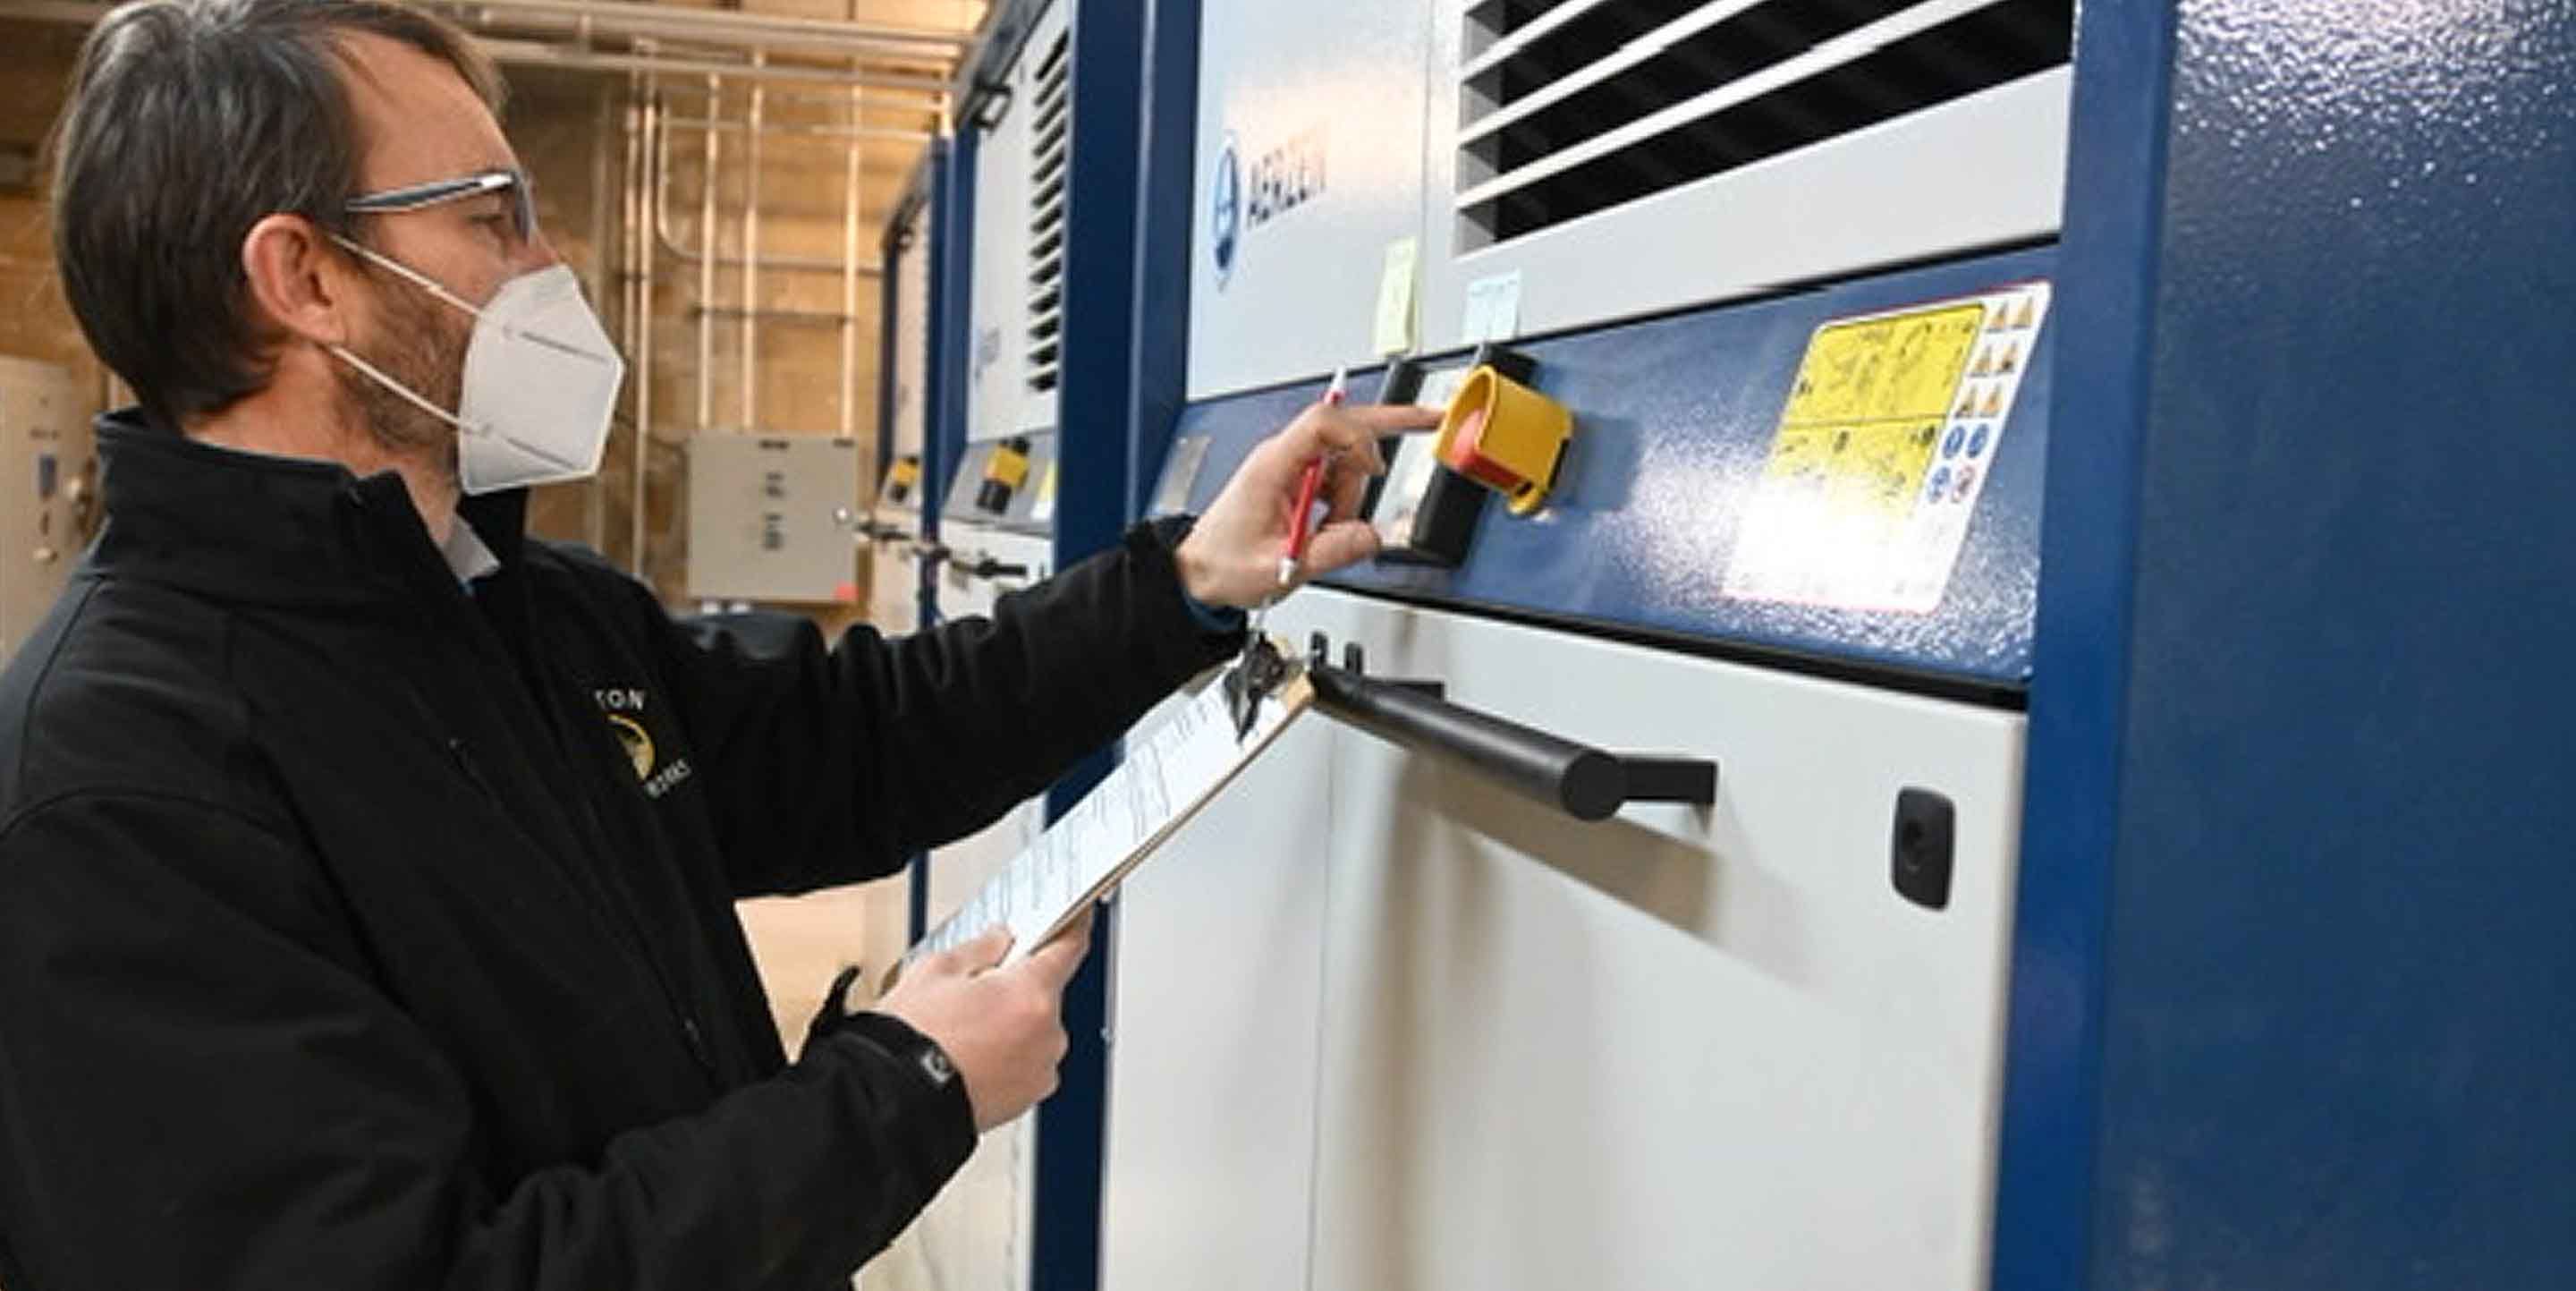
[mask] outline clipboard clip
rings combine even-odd
[[[1239,743],[1250,734],[1256,724],[1261,703],[1289,678],[1293,671],[1292,665],[1269,637],[1255,634],[1247,642],[1244,652],[1222,678],[1228,709]]]

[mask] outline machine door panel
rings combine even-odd
[[[932,213],[926,205],[916,211],[906,230],[907,247],[891,267],[896,276],[893,356],[895,369],[882,378],[892,384],[892,420],[887,430],[896,456],[922,453],[925,440],[927,389],[931,351],[929,272],[935,252]]]
[[[1319,594],[1312,618],[1367,649],[1373,674],[1444,679],[1452,700],[1604,748],[1714,758],[1722,770],[1714,809],[1634,805],[1606,823],[1582,824],[1499,790],[1448,763],[1343,726],[1334,729],[1313,1284],[1457,1291],[1492,1286],[1972,1289],[1985,1283],[2023,719],[2018,715],[1482,620]],[[1956,807],[1956,870],[1944,910],[1916,905],[1892,886],[1890,842],[1899,792],[1935,790]]]
[[[1306,1291],[1324,868],[1322,856],[1333,730],[1311,717],[1284,736],[1128,881],[1120,895],[1113,975],[1102,1286],[1109,1288],[1197,1287],[1221,1283],[1231,1291]]]
[[[870,1265],[868,1285],[914,1291],[1011,1291],[1027,1285],[1035,1136],[1034,1119],[1027,1116],[986,1134],[973,1155],[902,1239]],[[1019,804],[986,829],[931,851],[927,877],[926,926],[938,927],[1045,829],[1043,797],[1034,797]],[[948,542],[959,558],[988,554],[1001,561],[1023,563],[1041,577],[1052,549],[1046,538],[953,523]],[[943,570],[940,602],[947,617],[988,614],[1001,591],[1025,584],[1025,577],[1002,579],[958,575],[954,558]]]
[[[870,1266],[868,1286],[917,1291],[1012,1291],[1026,1285],[1035,1142],[1034,1119],[1027,1116],[985,1134],[972,1156],[897,1243]],[[983,830],[930,852],[925,926],[936,927],[958,909],[1044,829],[1043,799],[1032,797]]]
[[[892,539],[872,544],[873,572],[868,622],[887,636],[908,635],[918,629],[918,589],[916,568],[908,539]]]
[[[1027,1116],[986,1134],[963,1167],[894,1246],[869,1265],[867,1286],[913,1291],[1010,1291],[1026,1285],[1035,1134],[1033,1118]],[[927,926],[937,927],[1043,830],[1043,802],[1034,798],[1016,806],[1000,820],[977,833],[932,851],[928,868]]]
[[[1028,1285],[1035,1135],[1033,1118],[1026,1116],[984,1135],[974,1153],[912,1225],[861,1271],[859,1285],[867,1291],[1015,1291]]]

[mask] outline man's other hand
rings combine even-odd
[[[1061,994],[1089,948],[1091,919],[1087,911],[1082,920],[1015,965],[998,967],[1013,943],[1007,928],[997,926],[955,949],[927,955],[906,966],[892,990],[876,1004],[877,1011],[897,1017],[938,1044],[964,1080],[978,1134],[1007,1123],[1055,1091],[1068,1040],[1061,1019]]]
[[[1407,405],[1331,406],[1320,403],[1307,408],[1283,430],[1258,445],[1174,553],[1186,592],[1201,603],[1248,609],[1279,593],[1278,562],[1286,553],[1296,499],[1306,465],[1322,456],[1330,461],[1317,497],[1331,508],[1310,537],[1295,582],[1369,558],[1379,549],[1375,530],[1356,516],[1370,477],[1385,471],[1377,442],[1383,437],[1436,426],[1439,412]]]

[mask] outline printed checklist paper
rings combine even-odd
[[[905,961],[963,944],[997,923],[1009,926],[1014,942],[1005,962],[1015,962],[1043,944],[1111,890],[1266,748],[1312,703],[1312,689],[1300,673],[1262,700],[1252,730],[1240,738],[1219,674],[1212,674],[1199,691],[1151,733],[1130,740],[1118,768],[906,954]]]

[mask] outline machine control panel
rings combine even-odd
[[[1525,517],[1491,504],[1464,526],[1468,546],[1433,555],[1417,540],[1425,488],[1460,471],[1408,442],[1388,454],[1392,475],[1373,508],[1385,555],[1328,575],[1324,582],[1425,604],[1464,604],[1737,649],[1827,675],[1868,677],[1987,702],[2015,703],[2030,671],[2041,488],[2054,366],[2049,309],[2055,250],[2035,247],[1589,332],[1509,342],[1536,365],[1513,381],[1572,413],[1572,438],[1555,464],[1535,459],[1514,475],[1547,485],[1543,505]],[[1255,445],[1314,401],[1320,384],[1307,381],[1191,405],[1178,420],[1156,511],[1202,507]],[[1476,365],[1469,350],[1430,357],[1413,402],[1448,408]]]
[[[1438,430],[1390,437],[1380,445],[1389,472],[1374,484],[1362,507],[1366,519],[1377,529],[1381,546],[1378,560],[1390,564],[1453,567],[1463,564],[1491,487],[1483,487],[1442,450],[1455,440]],[[1485,344],[1462,360],[1428,368],[1410,359],[1392,362],[1380,387],[1381,403],[1411,403],[1448,414],[1477,372],[1495,375],[1522,387],[1535,378],[1536,364],[1528,355],[1500,345]]]
[[[1052,532],[1059,470],[1058,436],[1051,431],[966,443],[941,506],[943,533],[952,539],[966,530],[995,529],[1040,536]]]

